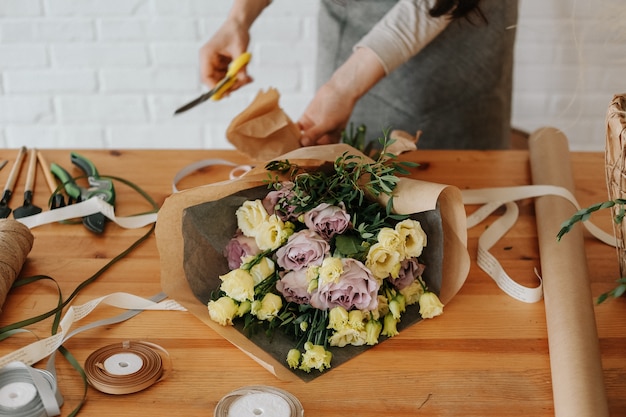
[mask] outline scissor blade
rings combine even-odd
[[[174,114],[178,114],[186,111],[190,109],[207,100],[214,94],[216,90],[214,89],[202,95],[190,102],[177,109],[174,113]]]

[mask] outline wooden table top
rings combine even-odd
[[[544,302],[526,304],[507,296],[476,264],[477,239],[492,218],[469,230],[468,246],[472,263],[466,283],[440,317],[412,327],[311,382],[282,382],[186,311],[146,311],[123,323],[85,331],[68,340],[64,345],[82,364],[88,355],[100,347],[130,339],[147,341],[160,345],[169,352],[173,368],[166,379],[141,392],[125,395],[107,395],[90,387],[81,414],[93,416],[107,415],[114,411],[123,416],[210,416],[221,397],[245,385],[268,385],[288,390],[300,400],[307,416],[495,416],[554,416]],[[110,223],[102,236],[95,236],[80,225],[49,224],[32,229],[36,241],[20,276],[43,274],[54,277],[65,296],[148,230],[127,230]],[[420,151],[402,156],[423,163],[414,175],[420,179],[453,185],[466,189],[530,184],[529,153],[520,151]],[[211,158],[223,158],[241,164],[247,159],[233,151],[191,150],[84,150],[78,152],[92,160],[102,175],[115,175],[138,184],[160,204],[171,193],[174,174],[191,162]],[[595,307],[610,415],[626,415],[626,301],[620,298]],[[154,235],[76,296],[76,305],[120,290],[147,298],[160,291],[160,267]],[[519,201],[520,217],[514,228],[491,250],[505,269],[522,284],[536,286],[533,268],[540,266],[533,201]],[[59,296],[52,282],[42,282],[11,290],[0,317],[0,327],[53,309]],[[583,206],[606,199],[603,153],[576,152],[571,154],[578,202]],[[586,244],[592,293],[596,296],[612,288],[619,274],[615,250],[588,236]],[[62,358],[56,359],[60,390],[65,400],[61,414],[68,415],[83,397],[83,383],[77,372]],[[132,214],[150,208],[130,187],[117,186],[117,215]],[[179,190],[227,178],[230,167],[205,168],[179,182]],[[0,356],[34,341],[33,334],[22,333],[0,342]],[[81,173],[69,163],[69,150],[43,150],[47,160],[65,166],[74,176]],[[45,208],[50,192],[39,169],[34,194],[34,204]],[[17,150],[2,149],[0,158],[11,161],[0,173],[0,185],[5,183]],[[90,322],[119,313],[117,309],[102,306],[84,320]],[[40,339],[50,335],[51,319],[29,327]],[[10,207],[21,206],[26,163]],[[608,213],[599,213],[595,222],[609,232],[611,227]]]

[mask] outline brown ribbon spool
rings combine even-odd
[[[104,393],[120,395],[134,393],[145,389],[164,379],[166,374],[163,364],[163,359],[159,351],[170,357],[165,350],[158,345],[146,342],[134,341],[126,341],[119,344],[105,346],[91,353],[85,362],[84,369],[90,384],[96,389]]]
[[[13,284],[20,272],[33,245],[34,238],[29,228],[16,220],[8,219],[0,219],[0,311]]]

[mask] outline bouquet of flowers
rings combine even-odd
[[[427,242],[427,236],[418,220],[392,212],[394,190],[398,181],[397,174],[407,174],[406,167],[416,164],[396,161],[385,149],[393,142],[386,137],[380,140],[383,147],[379,157],[373,161],[345,152],[331,166],[310,172],[288,160],[272,161],[265,167],[270,172],[267,191],[261,198],[244,200],[232,215],[236,217],[236,233],[223,249],[228,262],[229,272],[219,276],[221,283],[207,303],[210,319],[226,327],[241,319],[247,332],[263,329],[270,336],[278,329],[292,336],[293,344],[285,359],[291,368],[309,372],[313,369],[321,371],[330,368],[332,355],[328,347],[369,346],[378,343],[381,337],[392,337],[398,334],[397,326],[408,306],[418,304],[421,318],[431,318],[443,313],[443,304],[422,278],[422,273],[428,266],[420,259]],[[389,197],[385,207],[374,200],[383,194]]]

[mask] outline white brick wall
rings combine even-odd
[[[293,119],[297,119],[314,93],[317,0],[275,0],[253,27],[250,71],[256,82],[221,102],[211,102],[174,118],[172,111],[205,90],[198,78],[198,49],[221,23],[231,4],[231,0],[0,0],[0,148],[26,146],[77,148],[232,148],[223,136],[228,124],[253,98],[259,90],[274,86],[281,94],[281,105]],[[621,0],[520,0],[513,111],[513,125],[528,131],[547,125],[562,128],[570,139],[572,150],[604,149],[604,113],[613,94],[626,92],[626,12]]]

